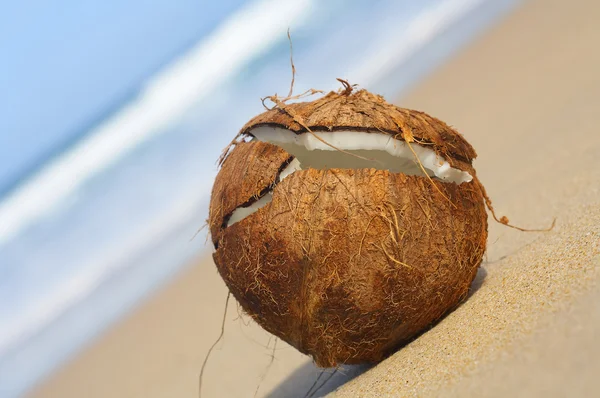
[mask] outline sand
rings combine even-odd
[[[600,127],[596,120],[600,115],[600,52],[596,50],[600,37],[597,21],[600,4],[593,1],[531,0],[460,53],[399,101],[402,106],[425,110],[458,128],[478,151],[477,172],[499,212],[523,227],[545,227],[557,216],[556,228],[550,233],[522,233],[491,222],[487,256],[467,301],[426,333],[374,368],[347,368],[339,370],[316,395],[331,391],[344,382],[334,396],[592,396],[600,390],[600,348],[596,340],[600,333],[600,164]],[[32,392],[32,397],[197,397],[197,379],[204,355],[218,334],[227,291],[209,259],[202,259],[188,269]],[[235,304],[230,304],[224,339],[213,353],[206,370],[203,397],[252,397],[260,384],[257,396],[289,397],[304,396],[317,377],[317,371],[307,359],[282,342],[276,343],[257,326],[238,314]],[[262,383],[272,352],[276,356]],[[318,382],[326,381],[329,371]]]

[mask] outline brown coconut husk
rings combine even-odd
[[[484,253],[487,234],[486,214],[481,193],[475,183],[453,184],[434,182],[457,207],[452,207],[426,178],[372,169],[348,170],[309,170],[297,171],[274,187],[272,202],[255,213],[223,230],[214,257],[220,273],[233,294],[245,310],[264,328],[314,358],[319,366],[334,366],[341,363],[376,362],[456,305],[467,293]],[[256,152],[271,143],[243,143],[239,147],[252,146]]]
[[[217,179],[220,183],[215,183],[211,197],[209,223],[213,244],[217,245],[223,229],[234,210],[239,207],[246,207],[263,196],[275,185],[282,170],[293,160],[293,156],[277,146],[257,146],[255,142],[235,146],[235,150],[225,160],[219,172]]]
[[[229,289],[244,309],[264,328],[312,357],[319,366],[329,367],[344,363],[377,362],[457,305],[466,295],[483,257],[487,236],[487,218],[482,187],[470,162],[477,154],[464,138],[448,125],[424,113],[395,107],[367,91],[344,90],[307,103],[285,104],[285,110],[278,106],[254,118],[242,128],[240,135],[251,135],[253,128],[265,125],[283,127],[299,134],[322,131],[351,130],[384,133],[417,145],[429,145],[454,167],[470,172],[475,179],[460,185],[376,169],[338,169],[297,171],[280,182],[279,174],[294,157],[277,146],[262,142],[239,142],[224,156],[222,166],[213,188],[209,221],[215,251],[214,260]],[[236,208],[250,204],[272,189],[273,198],[269,204],[229,227],[226,222]]]

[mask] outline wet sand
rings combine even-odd
[[[335,396],[592,396],[600,387],[600,349],[595,340],[600,334],[600,161],[600,50],[600,31],[596,16],[600,15],[600,3],[592,1],[531,0],[458,54],[398,102],[401,106],[423,110],[455,126],[478,150],[475,166],[499,214],[508,216],[513,223],[526,227],[545,227],[556,217],[556,228],[550,233],[522,233],[491,222],[487,256],[468,300],[429,331],[374,368],[347,368],[339,370],[316,395],[325,393],[344,383]],[[198,397],[197,377],[206,352],[218,335],[227,292],[209,257],[195,263],[30,394],[34,397]],[[217,345],[206,370],[203,397],[252,397],[260,384],[257,396],[289,397],[304,396],[319,374],[310,361],[279,340],[274,350],[274,339],[239,314],[234,303],[230,303],[224,340]],[[262,383],[273,352],[275,357]],[[320,378],[319,385],[330,375],[329,371]]]

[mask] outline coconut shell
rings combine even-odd
[[[244,310],[265,329],[313,358],[316,364],[323,367],[379,361],[437,320],[465,298],[483,257],[487,236],[487,220],[481,188],[476,180],[458,185],[376,169],[309,169],[297,171],[279,182],[279,174],[294,157],[273,144],[254,141],[239,143],[229,152],[216,179],[212,192],[209,221],[215,251],[213,257],[221,276]],[[364,91],[346,97],[355,105],[339,100],[340,94],[328,95],[310,105],[294,104],[295,110],[313,109],[303,114],[303,123],[310,128],[375,130],[397,135],[399,130],[392,131],[389,122],[411,127],[414,138],[434,143],[440,151],[450,151],[463,168],[473,171],[470,160],[476,154],[461,135],[446,141],[444,137],[454,131],[432,117],[403,110],[389,116],[389,103],[373,108],[382,99]],[[249,135],[253,127],[266,124],[286,127],[300,134],[303,127],[285,116],[287,111],[275,109],[258,116],[241,130]],[[226,227],[227,220],[235,208],[251,203],[272,189],[273,197],[270,203],[238,222]],[[336,103],[334,114],[321,113],[328,97]],[[349,123],[340,126],[340,117]]]

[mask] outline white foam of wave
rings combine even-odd
[[[168,125],[179,117],[194,103],[204,96],[208,95],[216,88],[238,72],[250,61],[263,53],[284,37],[289,26],[298,24],[308,12],[313,0],[258,0],[251,3],[232,15],[207,38],[149,83],[137,99],[125,107],[116,115],[92,131],[85,140],[51,163],[19,187],[0,204],[0,245],[17,235],[21,230],[39,217],[47,214],[90,177],[114,162],[140,143],[165,130]]]
[[[167,211],[162,213],[137,230],[135,234],[131,234],[125,239],[117,242],[116,246],[111,248],[110,253],[100,258],[92,258],[86,263],[81,265],[78,272],[65,277],[60,285],[53,289],[52,295],[28,301],[15,315],[11,317],[10,322],[0,327],[0,355],[22,340],[27,338],[49,322],[55,319],[74,304],[83,300],[98,286],[104,281],[120,270],[124,264],[128,264],[132,255],[143,252],[146,248],[159,245],[169,233],[196,212],[200,201],[197,195],[190,195],[182,198]],[[199,246],[203,246],[204,240],[200,238],[194,243]]]

